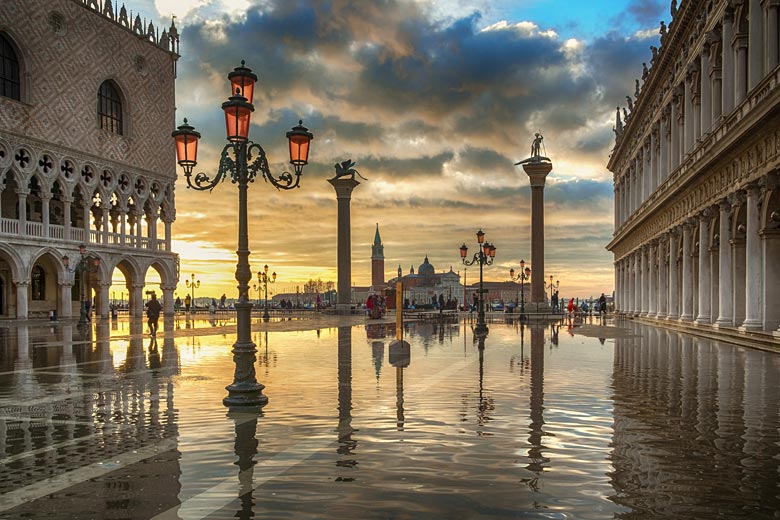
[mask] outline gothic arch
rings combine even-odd
[[[30,60],[26,53],[24,48],[17,43],[19,41],[14,35],[14,30],[4,24],[0,24],[0,37],[4,38],[16,55],[19,70],[20,88],[20,94],[19,101],[27,103],[31,99],[30,91],[31,79],[27,64]]]
[[[22,280],[26,279],[26,270],[24,266],[24,262],[13,247],[10,246],[6,243],[0,243],[0,257],[8,263],[10,267],[12,276],[14,280]]]
[[[145,279],[149,269],[154,268],[159,273],[161,281],[161,286],[174,286],[178,281],[170,263],[171,262],[165,262],[158,260],[154,260],[143,270],[143,279]]]

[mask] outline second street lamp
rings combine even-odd
[[[248,184],[254,181],[258,176],[278,189],[290,190],[299,186],[303,168],[308,162],[309,149],[313,135],[301,122],[285,135],[288,139],[290,160],[294,173],[284,171],[276,178],[270,171],[267,156],[260,144],[248,140],[251,114],[255,107],[251,103],[257,76],[242,64],[228,75],[231,87],[230,99],[222,104],[225,117],[227,143],[221,152],[218,170],[213,178],[202,172],[192,175],[193,169],[197,163],[197,147],[200,134],[186,121],[171,134],[176,143],[177,159],[184,172],[188,187],[198,190],[212,190],[227,177],[237,186],[239,196],[238,213],[238,259],[235,276],[238,283],[238,299],[235,304],[237,323],[237,337],[232,351],[235,364],[234,381],[227,388],[229,395],[223,399],[223,405],[231,407],[263,407],[269,399],[262,392],[264,386],[256,381],[255,362],[256,346],[251,339],[251,316],[252,304],[249,298],[249,283],[252,277],[249,261],[247,202]]]
[[[195,309],[195,289],[200,287],[200,280],[196,280],[195,274],[193,272],[191,275],[191,280],[185,280],[186,287],[191,289],[191,302],[193,313]]]
[[[477,324],[474,330],[475,336],[484,338],[488,334],[489,330],[485,322],[484,301],[483,274],[483,266],[492,264],[494,260],[496,252],[495,246],[489,243],[484,241],[484,233],[481,229],[476,233],[479,248],[478,252],[474,254],[472,260],[467,260],[468,252],[468,248],[465,243],[460,248],[460,254],[463,264],[467,266],[478,264],[479,268],[478,311],[478,315]]]
[[[521,321],[524,317],[524,285],[525,281],[530,279],[531,273],[531,269],[525,265],[525,261],[521,259],[520,264],[520,271],[516,277],[515,272],[513,268],[510,269],[510,278],[512,281],[521,280],[520,306],[521,305],[520,313],[521,311]]]
[[[270,276],[268,273],[269,266],[265,264],[263,270],[257,273],[258,285],[258,291],[262,288],[264,291],[264,308],[263,319],[267,321],[270,317],[268,310],[268,284],[276,282],[277,273],[273,272]]]
[[[79,273],[79,291],[80,311],[78,327],[84,327],[89,319],[87,304],[91,299],[89,292],[88,278],[90,273],[89,258],[86,253],[86,247],[83,243],[79,245],[80,258],[78,264],[73,268],[70,267],[70,259],[66,254],[62,259],[66,271],[70,273]],[[100,266],[100,260],[98,257],[94,257],[94,266],[96,270]]]

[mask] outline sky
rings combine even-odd
[[[659,20],[669,21],[669,2],[621,0],[579,2],[531,0],[321,0],[129,0],[128,8],[164,22],[174,14],[181,38],[177,85],[177,125],[185,117],[203,134],[196,171],[215,172],[219,154],[225,143],[224,117],[220,107],[230,94],[226,75],[243,60],[258,76],[250,138],[264,147],[275,174],[289,169],[285,133],[301,119],[315,136],[299,190],[279,191],[259,179],[249,187],[249,238],[253,273],[266,264],[278,274],[274,292],[293,291],[311,277],[336,281],[337,207],[334,189],[325,181],[335,174],[334,164],[350,158],[365,179],[353,192],[351,205],[352,285],[370,285],[371,246],[378,223],[384,247],[386,280],[394,277],[399,264],[405,273],[421,264],[426,254],[437,271],[463,271],[458,249],[464,241],[474,252],[478,228],[498,248],[494,265],[485,268],[485,280],[507,280],[510,267],[518,271],[521,258],[530,263],[530,189],[528,177],[514,164],[528,156],[535,131],[544,134],[544,150],[554,165],[545,190],[545,276],[558,278],[562,296],[587,297],[614,290],[612,256],[605,248],[613,233],[613,175],[605,168],[614,142],[615,107],[623,106],[658,40]],[[179,169],[173,248],[181,254],[180,297],[187,293],[184,283],[193,273],[202,285],[195,296],[236,296],[237,189],[227,181],[209,193],[188,190]]]

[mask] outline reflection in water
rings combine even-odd
[[[650,514],[671,518],[775,518],[780,505],[777,488],[780,465],[780,434],[778,430],[778,410],[780,406],[780,388],[777,383],[780,370],[777,357],[755,350],[715,344],[712,340],[688,336],[671,331],[629,324],[636,336],[616,339],[613,379],[614,401],[613,467],[612,482],[616,493],[611,499],[634,509],[619,518],[639,518]]]
[[[531,362],[530,405],[529,409],[530,413],[529,435],[528,439],[529,445],[528,454],[529,462],[527,468],[540,476],[546,464],[550,462],[549,458],[545,457],[544,452],[547,448],[542,442],[545,433],[543,429],[545,423],[544,418],[544,326],[539,324],[533,324],[529,327],[531,346]]]
[[[352,417],[352,346],[351,327],[338,327],[338,401],[339,421],[337,430],[339,445],[337,449],[338,454],[344,456],[337,462],[337,466],[351,468],[357,466],[357,461],[352,456],[358,442],[352,439],[352,435],[355,430],[351,427]]]
[[[240,508],[233,517],[245,520],[255,517],[255,502],[253,497],[254,485],[254,468],[256,464],[255,457],[257,453],[259,443],[256,438],[257,424],[258,418],[262,413],[231,410],[227,415],[234,421],[235,436],[234,451],[237,458],[234,464],[238,466],[239,493]]]
[[[404,369],[410,366],[411,352],[410,344],[402,339],[402,335],[399,333],[399,339],[394,340],[389,347],[389,363],[396,368],[396,405],[397,417],[396,430],[403,431],[405,422],[404,409]]]

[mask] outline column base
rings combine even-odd
[[[674,314],[668,314],[665,319],[668,321],[677,321],[679,320],[679,316]]]
[[[694,318],[695,317],[691,314],[684,314],[680,316],[679,321],[686,322],[693,322]]]
[[[698,316],[694,322],[695,325],[709,325],[711,324],[711,320],[709,316]]]
[[[744,332],[759,331],[763,330],[763,323],[759,320],[749,320],[745,320],[742,325],[738,327],[739,332]]]
[[[667,317],[667,315],[663,313],[658,313],[655,317],[656,319],[661,320],[665,320]]]
[[[525,314],[526,318],[531,319],[543,319],[547,317],[546,315],[552,314],[552,307],[546,302],[530,302],[525,304]]]
[[[336,304],[335,308],[337,314],[342,315],[347,314],[351,314],[352,306],[351,304]]]
[[[718,318],[718,319],[713,325],[713,327],[717,329],[722,328],[730,328],[734,326],[733,319],[727,318]]]
[[[780,338],[780,328],[772,333],[774,337],[779,338]]]

